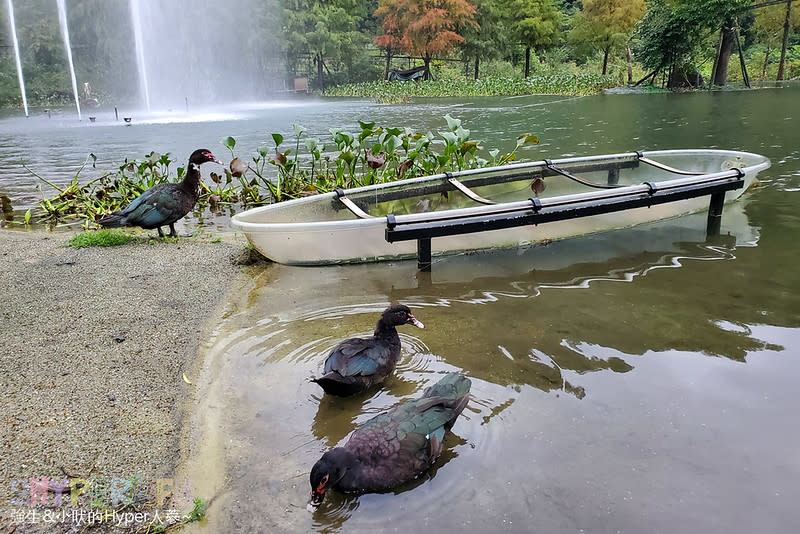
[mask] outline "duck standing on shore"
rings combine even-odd
[[[312,380],[321,386],[326,393],[338,396],[350,396],[365,390],[373,385],[381,383],[394,370],[401,351],[401,342],[395,326],[410,324],[424,329],[423,323],[416,319],[406,305],[392,305],[384,311],[376,326],[373,336],[368,338],[350,338],[339,343],[328,356],[324,365],[324,376]]]
[[[402,404],[374,417],[355,430],[345,445],[329,450],[316,463],[310,472],[311,497],[308,508],[312,511],[322,503],[327,490],[332,489],[349,493],[359,493],[387,491],[416,478],[430,468],[441,453],[443,440],[446,431],[450,430],[468,402],[471,380],[457,373],[449,373],[438,382],[426,390],[421,398]]]
[[[138,226],[144,229],[151,229],[156,228],[160,237],[165,237],[160,227],[169,225],[171,238],[177,235],[174,227],[174,223],[185,216],[195,205],[199,197],[199,187],[201,180],[200,165],[207,162],[222,164],[208,149],[198,149],[193,152],[189,159],[188,166],[184,179],[178,183],[166,183],[158,184],[145,191],[125,208],[99,219],[97,223],[104,227]]]

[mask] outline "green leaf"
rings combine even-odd
[[[448,114],[443,117],[447,120],[448,127],[451,131],[455,131],[461,124],[461,120],[459,119],[455,119]]]
[[[27,225],[29,224],[31,219],[32,213],[31,209],[28,209],[25,214],[24,219],[25,224]]]
[[[232,151],[234,148],[236,144],[235,140],[232,136],[228,136],[222,140],[222,144],[227,148]]]
[[[386,140],[385,145],[385,149],[388,154],[392,154],[395,152],[396,148],[400,143],[399,137],[392,135]]]
[[[284,139],[283,135],[279,133],[273,133],[271,134],[277,149],[282,143]]]
[[[440,136],[444,139],[448,146],[449,145],[454,145],[458,143],[458,139],[455,133],[451,132],[439,132]]]

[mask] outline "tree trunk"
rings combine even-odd
[[[628,84],[633,84],[633,67],[632,69],[633,61],[633,55],[630,46],[626,46],[627,71],[628,79]]]
[[[790,27],[790,17],[792,0],[787,0],[786,16],[785,17],[783,38],[778,72],[776,80],[780,81],[784,80],[786,52],[788,44],[789,31]]]
[[[423,59],[425,70],[423,77],[423,80],[432,80],[432,76],[430,70],[430,62],[432,58],[430,54],[426,52],[422,59]]]
[[[323,59],[321,54],[317,54],[315,57],[315,62],[317,65],[317,76],[318,86],[321,93],[324,94],[324,89],[323,66]]]
[[[766,80],[767,74],[767,70],[769,62],[769,58],[771,50],[769,43],[767,43],[765,53],[765,57],[762,69],[762,73],[761,77],[762,81]]]
[[[744,56],[738,29],[735,32],[735,39],[740,61],[740,65],[743,79],[744,83],[747,88],[751,88],[749,76],[747,71],[746,64]]]
[[[391,65],[391,63],[392,51],[390,47],[386,47],[386,57],[384,74],[383,78],[384,80],[388,80],[389,72]]]
[[[530,65],[531,47],[527,46],[525,50],[525,62],[524,77],[528,79],[530,72]]]
[[[606,75],[607,73],[608,60],[609,56],[610,49],[610,45],[609,45],[605,47],[602,68],[602,75]]]
[[[480,61],[479,56],[476,55],[475,59],[474,68],[474,79],[478,81],[479,75],[479,65]]]
[[[730,57],[732,53],[735,42],[735,31],[733,27],[733,21],[729,20],[723,25],[722,32],[722,41],[715,64],[714,73],[714,77],[711,81],[712,84],[718,86],[725,86],[727,83],[728,65]]]

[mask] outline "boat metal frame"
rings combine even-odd
[[[739,167],[727,171],[664,182],[658,186],[653,182],[603,191],[545,199],[532,197],[525,201],[496,205],[498,209],[482,208],[480,213],[471,214],[440,212],[405,215],[387,215],[385,239],[389,242],[417,239],[418,267],[426,271],[432,265],[431,238],[501,229],[527,225],[535,225],[656,205],[708,195],[711,196],[707,224],[707,235],[718,235],[726,191],[743,188],[745,174]]]

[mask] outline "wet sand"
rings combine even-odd
[[[50,477],[54,479],[126,479],[138,475],[145,481],[174,478],[189,436],[185,419],[195,402],[194,376],[202,365],[198,356],[207,330],[222,317],[225,293],[246,279],[238,262],[245,240],[231,236],[223,240],[183,238],[177,243],[143,239],[118,247],[77,249],[67,246],[70,234],[1,232],[0,237],[0,508],[0,526],[19,532],[38,530],[46,525],[21,524],[14,514],[34,508],[10,504],[30,492],[21,491],[20,481]],[[73,531],[75,525],[65,522],[49,525],[46,531]]]

